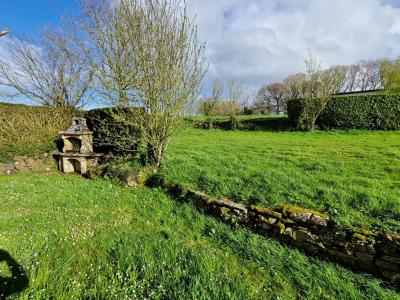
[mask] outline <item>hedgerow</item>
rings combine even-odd
[[[55,142],[57,138],[57,132],[68,127],[73,117],[77,116],[81,113],[75,110],[50,107],[20,105],[16,105],[0,103],[0,160],[6,160],[8,156],[16,155],[29,154],[55,148]]]
[[[350,129],[364,129],[391,130],[400,129],[400,95],[389,95],[382,94],[378,95],[337,96],[331,99],[317,121],[317,125],[321,128],[327,129],[331,128]],[[301,127],[299,123],[304,109],[304,102],[300,99],[288,101],[288,113],[291,123],[297,127]]]

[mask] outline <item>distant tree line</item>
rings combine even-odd
[[[393,93],[400,85],[400,59],[391,60],[387,59],[381,60],[374,60],[364,61],[348,66],[343,65],[333,66],[327,69],[323,70],[318,66],[318,75],[326,81],[326,87],[330,94],[357,92],[361,92],[380,89],[384,89]],[[256,113],[267,114],[271,113],[278,114],[287,114],[287,103],[290,99],[294,99],[304,97],[309,90],[307,72],[290,75],[281,81],[266,84],[261,87],[256,96],[256,100],[250,109]]]

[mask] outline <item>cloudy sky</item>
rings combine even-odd
[[[209,65],[203,94],[207,97],[209,83],[214,78],[225,80],[233,78],[243,82],[250,88],[257,89],[264,83],[279,80],[290,74],[302,71],[308,49],[321,60],[324,66],[353,63],[361,60],[388,57],[393,58],[400,54],[400,0],[229,0],[187,0],[188,9],[198,25],[200,39],[207,42],[207,57]],[[5,1],[0,12],[0,26],[8,26],[17,34],[34,34],[44,25],[55,21],[55,13],[70,9],[76,9],[76,0],[15,0]]]
[[[361,60],[400,56],[400,0],[385,1],[381,0],[223,0],[188,0],[187,4],[190,12],[196,19],[201,39],[207,41],[207,56],[209,64],[209,71],[207,75],[206,86],[215,77],[227,80],[232,77],[242,81],[249,87],[257,88],[264,83],[279,80],[292,73],[303,71],[305,58],[308,49],[319,58],[324,66],[340,64],[350,64]]]

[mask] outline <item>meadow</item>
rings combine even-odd
[[[332,217],[343,225],[393,232],[400,232],[400,131],[316,131],[311,133],[290,131],[240,131],[206,130],[187,128],[173,138],[166,157],[166,164],[162,172],[168,179],[205,192],[216,197],[228,197],[236,201],[261,205],[265,207],[274,208],[284,204],[292,204],[329,213]]]
[[[335,264],[306,256],[299,251],[241,229],[233,230],[229,227],[196,211],[192,204],[180,204],[167,196],[161,190],[142,188],[131,190],[124,189],[105,180],[88,180],[76,175],[46,174],[34,173],[0,177],[0,249],[7,251],[24,267],[30,279],[29,286],[19,294],[14,294],[11,299],[219,299],[400,299],[399,294],[371,276],[353,273]],[[203,134],[220,135],[228,133],[192,131],[191,139],[204,138]],[[0,262],[0,278],[10,276],[5,264]],[[180,136],[171,148],[169,161],[179,145]],[[229,140],[238,133],[227,134]]]

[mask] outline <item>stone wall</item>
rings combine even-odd
[[[250,228],[257,233],[266,236],[273,237],[287,244],[303,250],[309,254],[337,262],[354,270],[372,274],[400,286],[400,234],[387,234],[352,228],[342,228],[326,214],[289,205],[284,205],[280,210],[273,210],[253,205],[245,205],[226,199],[215,199],[201,192],[184,188],[178,184],[171,184],[161,177],[154,177],[148,181],[151,186],[159,186],[181,201],[186,202],[191,201],[201,210],[235,226],[244,226]]]
[[[10,163],[0,163],[0,175],[8,175],[20,172],[39,171],[45,171],[56,170],[57,166],[56,162],[53,157],[54,156],[50,153],[41,154],[32,156],[15,156]]]

